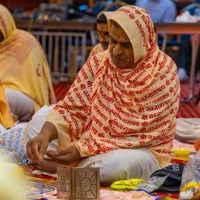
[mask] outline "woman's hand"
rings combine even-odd
[[[26,154],[27,158],[29,158],[30,159],[32,164],[37,164],[43,161],[44,155],[46,153],[49,142],[48,140],[38,135],[38,136],[35,137],[28,141],[26,148]]]
[[[26,147],[26,152],[27,158],[29,158],[30,159],[32,164],[38,164],[42,162],[44,158],[44,154],[46,153],[47,149],[48,146],[51,141],[57,138],[57,130],[55,126],[50,122],[45,122],[45,123],[40,133],[35,137],[29,140]]]
[[[69,164],[75,162],[73,161],[77,161],[81,159],[80,153],[79,152],[77,148],[76,147],[75,143],[72,144],[68,146],[68,147],[58,151],[47,151],[46,154],[47,156],[56,162],[62,164]]]

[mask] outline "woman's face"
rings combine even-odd
[[[122,28],[114,23],[112,23],[111,26],[110,30],[109,49],[112,61],[117,67],[124,68],[129,68],[133,66],[134,64],[134,54],[132,45],[127,35]]]
[[[106,23],[101,23],[97,24],[97,37],[102,46],[104,50],[107,50],[109,44],[109,40],[108,27]]]
[[[2,32],[0,30],[0,44],[4,39]]]

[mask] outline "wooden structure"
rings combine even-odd
[[[61,199],[70,200],[89,200],[87,199],[94,200],[99,200],[99,185],[100,187],[99,178],[99,168],[81,168],[73,167],[73,168],[66,165],[60,165],[58,166],[57,175],[58,175],[57,182],[57,198]]]
[[[66,81],[68,80],[72,82],[76,76],[78,72],[85,62],[86,60],[86,35],[85,33],[71,32],[59,32],[39,31],[33,31],[32,33],[40,42],[46,54],[50,69],[54,83],[56,81]]]
[[[80,20],[69,20],[57,22],[41,22],[43,23],[33,21],[25,20],[16,20],[16,24],[18,28],[30,31],[32,33],[37,37],[46,53],[47,58],[50,66],[50,70],[54,81],[64,81],[68,80],[73,81],[79,70],[82,67],[86,60],[87,54],[87,34],[89,33],[90,37],[88,38],[90,43],[94,46],[96,42],[94,31],[94,23],[90,23]]]
[[[13,9],[14,8],[18,9],[31,10],[35,10],[33,9],[38,8],[40,3],[47,3],[50,1],[48,0],[0,0],[0,3],[4,5],[9,9]]]
[[[0,0],[0,3],[6,6],[10,9],[15,8],[23,8],[25,10],[32,10],[36,8],[38,8],[40,3],[60,3],[64,0]],[[195,0],[174,0],[175,3],[177,8],[177,13],[179,14],[183,7],[184,7],[189,4],[193,2]],[[89,7],[93,7],[95,3],[95,0],[73,0],[74,4],[74,5],[87,4],[88,4]],[[117,1],[119,0],[115,0]]]
[[[64,1],[62,0],[0,0],[0,4],[6,5],[5,6],[9,9],[11,9],[15,8],[19,9],[23,8],[25,10],[35,10],[33,9],[38,8],[40,3],[61,3]],[[85,4],[89,4],[89,6],[92,6],[94,4],[94,0],[73,0],[74,4],[74,5]]]
[[[93,44],[95,43],[94,32],[94,23],[81,21],[77,21],[69,20],[71,21],[67,21],[58,23],[46,23],[44,24],[34,23],[32,27],[33,31],[35,29],[50,30],[70,31],[71,30],[75,31],[84,32],[84,33],[88,31],[91,33],[92,43]],[[156,32],[159,34],[166,34],[166,36],[163,42],[162,46],[162,50],[165,51],[166,44],[168,35],[191,34],[200,34],[200,23],[157,23],[155,24]],[[192,60],[190,78],[190,93],[188,99],[189,100],[193,98],[194,96],[194,91],[195,71],[195,66],[198,48],[199,48],[199,39],[197,36],[196,40],[192,40]],[[28,26],[28,22],[17,22],[17,26],[20,28],[24,28]]]

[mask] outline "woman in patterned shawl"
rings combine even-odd
[[[16,116],[19,121],[26,121],[30,120],[35,111],[36,111],[44,105],[47,104],[47,105],[55,103],[55,97],[51,81],[48,64],[45,55],[41,46],[34,36],[27,32],[22,30],[17,29],[13,18],[9,10],[2,5],[0,5],[0,63],[1,67],[0,72],[0,79],[4,87],[7,99],[12,113]]]
[[[172,141],[174,137],[176,124],[176,115],[179,107],[180,85],[177,73],[177,68],[173,60],[167,55],[159,49],[156,40],[156,35],[154,31],[154,26],[147,12],[143,9],[132,5],[128,5],[120,8],[114,12],[109,22],[110,36],[109,49],[93,57],[83,66],[70,89],[67,93],[63,101],[60,101],[51,111],[40,133],[35,137],[28,141],[27,146],[27,156],[38,168],[49,171],[54,171],[56,168],[56,163],[69,164],[75,164],[79,161],[78,166],[83,167],[100,167],[100,180],[102,184],[108,184],[120,179],[141,178],[147,180],[153,171],[170,164],[170,155],[172,148]],[[58,137],[58,150],[47,150],[49,143]],[[43,159],[46,154],[51,160]]]

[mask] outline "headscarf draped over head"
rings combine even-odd
[[[44,52],[41,46],[35,37],[29,33],[25,31],[17,29],[16,28],[14,20],[9,10],[2,5],[0,5],[0,30],[4,36],[4,40],[0,44],[0,79],[2,83],[5,88],[10,88],[21,92],[32,98],[35,103],[35,111],[44,105],[55,103],[55,97],[53,89],[50,75],[49,68]]]
[[[11,14],[7,8],[0,4],[0,30],[2,33],[4,37],[4,39],[5,39],[11,36],[14,32],[15,30],[16,32],[16,26],[13,18]]]
[[[122,148],[127,149],[148,149],[157,159],[162,167],[169,165],[171,157],[172,143],[174,137],[176,126],[176,116],[179,106],[180,88],[180,84],[177,73],[177,68],[174,62],[170,57],[160,50],[157,44],[153,24],[149,16],[145,10],[135,6],[129,5],[120,8],[113,13],[112,17],[124,30],[131,42],[134,50],[134,58],[135,62],[134,66],[126,68],[119,68],[113,64],[112,59],[108,50],[94,56],[82,67],[75,81],[63,100],[56,105],[48,117],[48,121],[54,123],[57,129],[60,148],[67,146],[69,142],[76,141],[76,145],[82,157],[85,157]]]
[[[113,12],[111,11],[103,11],[101,12],[97,15],[97,20],[98,18],[98,17],[102,15],[103,13],[108,21],[111,17]]]
[[[135,63],[142,59],[149,53],[152,48],[158,48],[157,46],[155,47],[155,45],[157,45],[156,39],[156,35],[154,29],[154,25],[149,15],[146,10],[135,6],[130,5],[128,6],[122,7],[118,9],[112,17],[110,17],[108,23],[108,27],[110,28],[111,23],[111,19],[118,23],[121,27],[126,33],[128,37],[129,38],[134,50],[134,59]]]

